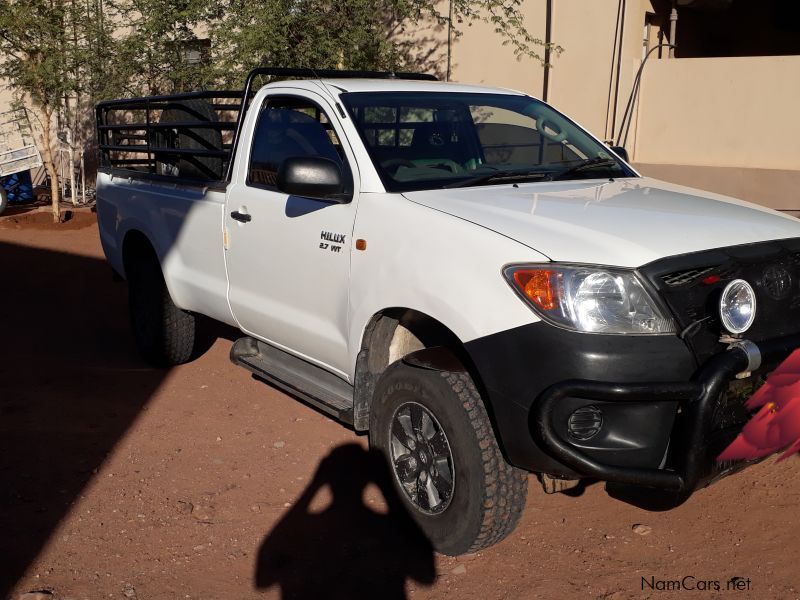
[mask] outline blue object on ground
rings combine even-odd
[[[8,199],[9,203],[19,203],[30,202],[34,200],[32,183],[30,171],[24,171],[0,178],[0,184],[8,193]]]

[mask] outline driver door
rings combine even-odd
[[[351,173],[352,153],[328,115],[334,114],[325,99],[310,92],[282,93],[277,89],[266,97],[260,107],[250,145],[250,157],[229,190],[225,219],[228,242],[226,255],[229,283],[229,300],[233,314],[242,330],[253,336],[347,377],[347,334],[351,240],[357,203],[357,182]],[[352,193],[352,202],[338,203],[289,195],[276,189],[276,174],[283,160],[298,156],[320,156],[336,161]]]

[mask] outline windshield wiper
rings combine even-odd
[[[618,165],[617,161],[611,158],[597,157],[594,158],[586,159],[581,162],[558,173],[554,174],[551,178],[553,180],[558,180],[563,179],[575,173],[586,169],[604,167],[616,166]]]
[[[495,182],[523,180],[530,179],[546,179],[550,178],[551,174],[546,172],[530,171],[520,171],[507,170],[503,171],[497,171],[481,175],[465,180],[447,184],[441,188],[444,189],[466,187],[491,183]]]

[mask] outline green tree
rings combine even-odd
[[[67,19],[68,7],[64,0],[31,0],[24,2],[9,0],[0,0],[0,53],[3,57],[0,63],[0,76],[8,80],[22,102],[30,109],[38,125],[40,148],[45,168],[50,179],[51,202],[55,222],[60,221],[58,180],[53,157],[52,126],[61,101],[70,88],[70,79],[67,75],[67,58],[64,53],[66,44],[64,25]]]
[[[207,28],[204,20],[212,4],[211,0],[115,0],[121,26],[116,45],[116,66],[123,74],[124,88],[129,95],[153,95],[178,92],[201,88],[210,84],[210,70],[206,65],[208,57],[202,38]]]
[[[50,184],[50,194],[54,220],[60,221],[58,176],[54,158],[54,131],[67,131],[71,156],[92,138],[88,120],[93,103],[100,98],[115,95],[119,90],[113,68],[113,40],[104,19],[101,3],[95,0],[0,0],[0,77],[7,80],[19,102],[28,108],[37,126],[39,147]]]
[[[212,77],[230,84],[240,82],[245,72],[258,65],[328,68],[385,69],[421,68],[415,61],[415,53],[410,51],[418,40],[410,40],[397,33],[411,30],[419,23],[427,20],[443,27],[452,26],[453,35],[460,36],[463,27],[478,21],[490,23],[505,44],[511,45],[516,55],[532,57],[541,61],[540,51],[545,43],[530,34],[524,25],[521,0],[454,0],[448,4],[427,0],[222,0],[213,4],[208,13],[208,24],[214,52]],[[447,6],[447,13],[441,11],[442,6]],[[555,53],[562,49],[554,45]]]

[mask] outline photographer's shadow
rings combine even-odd
[[[352,598],[372,597],[384,599],[406,599],[405,586],[407,578],[428,586],[435,581],[435,563],[432,545],[405,509],[391,484],[391,475],[382,455],[375,451],[368,451],[355,444],[347,444],[334,449],[321,463],[312,481],[298,500],[264,540],[260,548],[256,567],[255,586],[262,589],[278,585],[285,600],[313,598]],[[364,492],[370,483],[374,483],[383,495],[388,511],[378,512],[365,504]],[[329,505],[317,512],[313,512],[312,502],[325,486],[329,487],[331,498]]]

